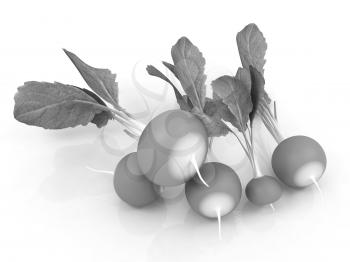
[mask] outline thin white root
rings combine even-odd
[[[217,208],[216,212],[217,216],[218,226],[218,234],[219,240],[222,240],[222,236],[221,225],[221,212],[220,208]]]
[[[204,185],[209,188],[209,186],[205,181],[202,176],[199,170],[197,162],[194,155],[192,155],[191,160],[191,162],[195,169],[197,173],[199,178]]]
[[[314,179],[316,178],[312,176],[310,179],[311,179],[313,183],[316,187],[320,194],[323,195],[323,193],[316,179]]]
[[[326,205],[324,195],[318,182],[315,178],[316,177],[312,176],[311,179],[313,183],[317,189],[318,192],[320,196],[320,203],[323,208],[322,213],[322,219],[325,219],[327,215],[325,211],[326,206],[324,205]]]
[[[273,212],[275,212],[275,208],[273,204],[270,204],[270,206]]]
[[[87,169],[93,172],[99,173],[110,174],[114,174],[114,172],[106,170],[101,170],[93,168],[92,167],[86,166]]]

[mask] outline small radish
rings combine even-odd
[[[137,207],[142,207],[150,204],[154,202],[158,199],[159,195],[157,192],[159,192],[159,188],[146,178],[141,171],[138,166],[135,151],[123,157],[118,164],[115,170],[114,179],[114,187],[117,194],[122,200],[131,205]]]
[[[276,102],[274,105],[274,112],[273,114],[268,104],[268,100],[261,95],[259,96],[263,98],[259,100],[256,110],[256,114],[260,117],[268,131],[269,131],[278,144],[272,155],[272,167],[277,177],[288,186],[302,188],[314,184],[318,187],[317,182],[321,177],[325,170],[327,161],[325,153],[321,146],[313,139],[305,136],[295,136],[285,139],[282,136],[277,126]],[[252,91],[255,84],[263,86],[261,75],[257,74],[251,74]],[[255,72],[252,69],[250,73]]]
[[[191,113],[180,110],[170,110],[160,114],[151,120],[143,131],[138,143],[137,158],[140,169],[146,176],[149,180],[158,185],[165,186],[173,186],[183,184],[194,176],[196,172],[194,162],[201,166],[205,159],[208,149],[208,135],[205,127],[199,119]]]
[[[263,177],[258,177],[251,180],[249,182],[246,187],[245,192],[247,197],[253,204],[258,205],[264,205],[271,204],[278,200],[281,197],[282,193],[282,189],[278,181],[274,177],[268,176],[261,176]]]
[[[272,113],[267,103],[265,101],[259,108],[258,113],[267,129],[278,144],[273,153],[271,161],[272,167],[277,177],[285,184],[290,187],[301,188],[309,186],[313,184],[319,189],[319,186],[317,182],[321,177],[326,169],[327,161],[326,155],[323,149],[319,143],[310,137],[298,135],[299,136],[294,136],[284,139],[279,130],[277,124],[276,103],[274,103],[274,113]]]
[[[326,168],[327,162],[326,154],[320,144],[312,138],[305,136],[294,136],[284,139],[277,127],[277,119],[275,115],[274,117],[266,104],[259,113],[265,126],[274,138],[278,144],[273,153],[271,161],[272,167],[277,177],[285,184],[291,187],[300,188],[306,187],[313,184],[318,188],[319,187],[317,182],[322,176]]]
[[[315,184],[320,179],[324,172],[326,167],[327,161],[325,153],[321,146],[316,141],[309,137],[305,136],[294,136],[286,139],[279,143],[272,155],[272,166],[275,173],[280,180],[288,186],[300,188],[310,186],[308,185]]]
[[[207,185],[203,184],[203,183],[199,176],[196,176],[186,183],[185,188],[185,193],[189,204],[196,213],[208,218],[218,218],[220,222],[221,217],[226,215],[233,211],[237,206],[241,198],[242,190],[242,186],[238,175],[229,167],[221,163],[213,162],[209,162],[202,165],[200,169],[200,175]]]
[[[257,69],[252,66],[249,66],[249,71],[243,68],[239,69],[235,77],[225,76],[220,77],[212,82],[214,94],[221,99],[228,107],[233,118],[232,125],[234,125],[242,135],[244,142],[240,140],[238,136],[233,132],[244,150],[250,162],[253,172],[254,177],[248,184],[245,191],[248,199],[255,205],[264,205],[271,204],[279,199],[282,194],[282,189],[279,183],[273,178],[269,176],[263,177],[259,169],[258,164],[255,158],[254,150],[253,127],[253,122],[259,109],[260,105],[264,99],[265,93],[264,89],[265,81],[263,76]],[[249,85],[242,80],[249,79]]]

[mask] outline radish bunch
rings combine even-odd
[[[147,66],[147,73],[163,80],[172,86],[179,109],[166,111],[153,118],[146,126],[140,123],[119,104],[117,77],[110,70],[91,67],[74,54],[64,49],[64,51],[92,90],[56,82],[52,83],[31,81],[18,88],[15,98],[14,117],[20,122],[49,129],[60,129],[93,123],[99,128],[104,126],[111,120],[116,120],[123,125],[127,134],[138,140],[137,151],[122,157],[114,172],[114,187],[117,194],[124,202],[136,207],[143,207],[153,203],[159,198],[162,188],[185,184],[185,193],[190,207],[203,217],[220,219],[235,209],[241,200],[242,186],[239,176],[232,168],[222,163],[214,162],[206,162],[207,154],[214,137],[230,135],[238,141],[247,157],[252,171],[252,177],[245,188],[245,194],[248,200],[258,206],[271,205],[281,198],[283,191],[282,184],[293,187],[302,188],[318,182],[325,170],[327,161],[325,153],[320,145],[313,139],[305,136],[294,136],[284,140],[277,126],[276,106],[274,102],[274,113],[271,109],[271,100],[265,90],[264,68],[267,45],[263,35],[255,24],[249,24],[238,33],[236,39],[242,65],[234,75],[223,75],[211,82],[212,97],[208,97],[205,70],[205,60],[198,48],[186,37],[181,37],[171,49],[172,63],[163,62],[164,66],[175,76],[176,83],[172,82],[166,75],[152,65]],[[267,129],[278,144],[271,158],[271,164],[275,174],[263,174],[259,168],[255,150],[255,130],[254,123],[257,118],[261,119]],[[176,86],[181,86],[183,93]]]
[[[186,196],[191,207],[200,214],[209,218],[221,217],[231,212],[238,204],[241,198],[242,188],[238,175],[229,167],[221,163],[212,162],[204,163],[208,149],[208,136],[206,128],[196,116],[182,110],[170,110],[160,114],[150,121],[139,138],[137,152],[129,154],[122,158],[116,168],[114,178],[114,184],[116,192],[122,200],[133,206],[140,207],[150,204],[157,200],[160,187],[175,186],[186,183],[185,190]]]
[[[262,174],[256,158],[254,142],[254,120],[259,117],[275,139],[281,139],[281,135],[277,127],[276,110],[272,113],[270,107],[271,100],[265,90],[265,80],[263,74],[265,61],[264,57],[267,45],[263,36],[255,24],[250,24],[237,34],[237,42],[242,64],[235,76],[226,75],[219,77],[211,83],[213,94],[212,98],[206,97],[206,92],[204,68],[205,60],[197,47],[193,45],[191,41],[184,37],[180,39],[173,47],[171,51],[174,64],[163,62],[164,66],[168,68],[178,80],[185,94],[181,94],[175,84],[159,70],[153,66],[147,66],[148,73],[165,81],[171,85],[178,103],[181,110],[175,110],[164,112],[152,120],[146,127],[139,139],[137,154],[138,166],[147,179],[157,186],[173,186],[186,183],[185,191],[188,202],[194,211],[205,217],[212,218],[224,216],[236,208],[241,198],[242,186],[239,177],[233,169],[221,163],[205,162],[206,155],[208,150],[208,141],[214,137],[230,134],[234,135],[245,153],[251,166],[253,176],[244,189],[248,200],[258,206],[271,205],[282,197],[283,190],[281,182],[288,186],[297,187],[303,187],[316,182],[323,173],[326,165],[326,158],[323,150],[317,142],[307,137],[297,136],[284,140],[278,145],[272,156],[272,166],[277,178],[272,174]]]

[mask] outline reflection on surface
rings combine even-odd
[[[92,143],[63,147],[56,151],[54,158],[54,172],[46,178],[40,187],[40,191],[45,198],[52,201],[65,201],[77,198],[82,198],[107,194],[114,192],[113,185],[113,176],[109,174],[103,174],[94,172],[86,168],[87,165],[101,169],[113,171],[118,159],[110,155],[106,154],[100,150],[97,143]]]
[[[53,165],[54,169],[53,173],[44,180],[40,188],[41,193],[48,199],[54,201],[65,201],[77,198],[82,198],[90,196],[96,196],[106,194],[114,193],[113,184],[113,175],[92,171],[95,169],[109,171],[113,172],[118,162],[124,155],[136,150],[136,141],[125,134],[118,123],[112,121],[106,127],[100,130],[95,128],[94,130],[98,137],[93,137],[93,141],[76,145],[71,145],[63,147],[57,150],[54,156]],[[86,139],[91,140],[91,133],[83,133],[80,138],[86,136]],[[74,133],[74,129],[70,129]]]
[[[116,206],[117,211],[118,221],[124,229],[129,233],[135,235],[144,235],[153,234],[161,230],[166,219],[166,208],[162,200],[159,200],[149,206],[144,207],[139,209],[130,206],[125,203],[120,201]]]
[[[87,166],[98,170],[113,171],[119,160],[125,155],[136,150],[137,142],[123,133],[119,124],[113,123],[105,128],[91,142],[91,133],[85,134],[89,137],[88,142],[73,145],[65,146],[57,150],[54,156],[53,172],[45,178],[39,190],[44,198],[51,201],[61,202],[92,197],[105,196],[97,201],[108,201],[106,214],[111,214],[112,218],[107,221],[109,227],[122,228],[132,239],[139,240],[145,236],[149,237],[148,252],[148,261],[164,261],[165,256],[168,262],[211,257],[215,259],[219,258],[221,250],[232,250],[232,254],[238,250],[244,251],[245,246],[249,246],[249,238],[253,236],[257,238],[256,242],[260,241],[261,235],[277,232],[285,232],[288,227],[298,227],[305,218],[313,218],[312,211],[317,207],[322,206],[320,195],[315,188],[311,187],[303,190],[295,190],[284,186],[284,193],[281,199],[275,204],[275,212],[269,206],[263,207],[257,207],[248,202],[244,195],[237,209],[228,215],[222,218],[222,241],[218,237],[218,225],[216,220],[209,220],[200,216],[192,211],[187,203],[183,186],[168,188],[163,188],[160,194],[163,198],[150,206],[140,209],[133,208],[125,204],[115,195],[113,185],[113,175],[100,173],[86,168]],[[242,181],[243,188],[252,177],[252,171],[247,159],[233,136],[216,138],[208,155],[207,161],[216,161],[225,163],[234,169]],[[259,165],[263,174],[273,175],[269,159],[275,144],[262,139],[261,135],[257,132],[255,147]],[[317,220],[315,226],[320,225],[320,219],[316,213]]]

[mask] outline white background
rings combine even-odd
[[[0,141],[1,146],[0,199],[0,261],[66,261],[219,261],[346,261],[350,259],[348,251],[350,228],[349,191],[350,173],[347,165],[349,154],[349,100],[350,22],[348,1],[210,1],[210,3],[182,1],[15,1],[11,0],[0,3],[0,58],[1,118]],[[208,82],[223,74],[233,74],[240,64],[234,35],[250,22],[255,22],[263,32],[268,42],[267,62],[265,72],[267,90],[277,102],[281,130],[285,136],[304,134],[315,138],[326,150],[329,165],[320,183],[322,194],[313,187],[300,191],[286,190],[281,200],[275,204],[276,212],[267,207],[255,208],[243,198],[237,210],[223,219],[223,240],[218,239],[216,222],[201,218],[191,211],[183,195],[171,200],[173,192],[168,192],[168,200],[145,209],[136,210],[126,205],[115,195],[112,184],[112,175],[88,171],[87,166],[105,170],[113,170],[122,155],[136,149],[131,139],[124,135],[117,123],[110,123],[103,132],[92,125],[59,131],[49,131],[16,122],[13,118],[14,95],[18,86],[29,80],[60,82],[86,87],[85,83],[61,49],[63,47],[74,52],[92,66],[109,68],[118,75],[121,105],[133,113],[141,112],[146,108],[140,92],[133,81],[135,79],[145,88],[159,94],[166,92],[165,98],[160,100],[144,96],[154,115],[175,105],[172,91],[157,79],[147,76],[144,69],[146,64],[170,59],[170,48],[180,36],[187,35],[200,49],[206,58]],[[245,184],[251,175],[246,162],[241,162],[243,155],[233,137],[215,139],[213,150],[219,160],[234,167]],[[275,145],[267,134],[263,134],[267,158]],[[123,153],[118,152],[119,147],[127,147]],[[261,164],[268,172],[268,165]]]

